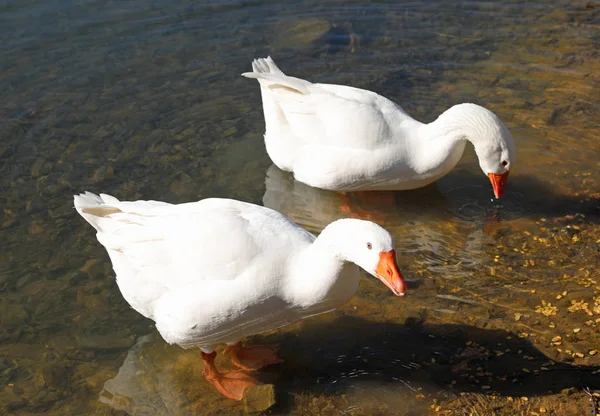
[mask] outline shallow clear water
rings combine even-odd
[[[520,340],[506,341],[504,330],[523,331],[510,325],[514,312],[534,314],[545,290],[553,298],[565,286],[554,279],[566,274],[592,280],[598,276],[598,170],[600,166],[599,8],[566,1],[548,2],[338,2],[213,1],[202,4],[186,1],[49,1],[11,1],[0,3],[0,242],[0,409],[9,412],[172,414],[198,413],[229,414],[243,411],[242,406],[217,396],[202,378],[198,354],[165,345],[149,322],[129,308],[118,291],[108,258],[89,227],[72,209],[72,195],[83,191],[104,192],[125,200],[148,199],[182,202],[213,196],[236,198],[276,208],[316,233],[331,221],[346,216],[370,218],[386,226],[396,238],[400,266],[411,287],[410,295],[398,300],[374,280],[364,277],[357,296],[341,310],[267,335],[267,341],[279,343],[285,363],[261,374],[279,392],[274,413],[421,414],[435,401],[482,388],[480,384],[452,384],[437,356],[462,356],[466,340],[488,345],[505,342],[536,357],[565,361]],[[457,167],[434,185],[416,191],[342,195],[306,187],[271,165],[261,140],[264,128],[258,83],[241,77],[254,58],[270,54],[286,73],[319,82],[347,84],[376,91],[396,101],[418,120],[431,121],[452,104],[472,101],[493,110],[507,125],[518,143],[518,159],[502,199],[492,202],[492,191],[470,146]],[[533,249],[530,235],[572,236],[573,226],[585,228],[587,239]],[[553,388],[528,379],[517,385],[538,396]],[[507,372],[520,370],[521,363],[507,359],[497,364]],[[594,289],[583,285],[577,295],[593,303]],[[511,389],[489,382],[499,395],[513,394]],[[597,355],[578,365],[598,366]]]

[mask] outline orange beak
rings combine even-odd
[[[489,173],[488,176],[493,188],[496,199],[499,199],[503,194],[506,183],[509,174],[509,170],[506,173],[500,174]]]
[[[398,268],[395,249],[388,252],[381,252],[379,256],[379,261],[376,270],[376,277],[380,280],[397,296],[403,296],[408,288]]]

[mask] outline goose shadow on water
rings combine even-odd
[[[282,358],[286,360],[279,370],[281,376],[277,382],[277,389],[281,392],[280,407],[285,411],[286,397],[291,392],[309,391],[313,396],[346,394],[352,399],[361,401],[355,404],[360,407],[384,407],[404,413],[419,410],[421,405],[416,395],[456,395],[462,392],[492,392],[499,395],[514,396],[540,396],[559,392],[565,388],[587,386],[591,388],[600,388],[600,380],[594,374],[600,367],[570,365],[554,363],[528,340],[502,330],[492,330],[457,324],[428,324],[409,318],[403,324],[374,322],[355,316],[342,316],[325,325],[307,323],[298,333],[286,335],[279,340]]]
[[[428,324],[409,318],[403,324],[374,322],[355,316],[339,316],[326,321],[304,321],[293,331],[280,331],[251,339],[255,343],[270,342],[279,343],[283,364],[266,368],[255,374],[261,381],[275,384],[277,401],[270,414],[287,414],[295,409],[297,395],[339,398],[342,394],[346,397],[348,410],[379,410],[385,414],[418,415],[432,402],[422,397],[456,398],[461,392],[487,392],[502,396],[542,396],[573,387],[600,388],[600,382],[594,373],[600,369],[596,367],[553,363],[527,339],[522,339],[503,330],[492,330],[453,324]],[[131,414],[192,414],[202,408],[202,413],[226,414],[240,404],[220,397],[204,380],[198,351],[168,346],[154,333],[139,339],[129,352],[116,377],[106,382],[100,396],[100,402]]]

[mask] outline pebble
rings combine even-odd
[[[79,337],[77,338],[77,342],[80,348],[84,349],[100,351],[117,351],[129,349],[134,343],[134,339],[128,334],[107,334],[105,335],[91,335]]]
[[[57,390],[62,390],[66,389],[67,385],[68,377],[69,370],[65,366],[55,363],[47,363],[40,368],[40,374],[43,381],[46,387]]]
[[[0,309],[0,324],[7,326],[21,327],[28,321],[29,315],[26,310],[24,305],[17,303],[13,303],[5,302]]]
[[[249,413],[262,412],[267,410],[275,404],[275,395],[274,386],[271,384],[264,384],[251,387],[246,390],[243,402],[245,411]]]
[[[568,388],[562,389],[561,392],[563,394],[570,395],[575,393],[579,390],[578,389],[574,387],[570,387]]]
[[[23,407],[28,403],[17,394],[14,390],[15,386],[11,389],[5,389],[3,397],[3,403],[0,405],[5,408],[7,411],[11,412]]]
[[[79,284],[80,282],[85,281],[89,279],[89,275],[88,274],[81,271],[74,271],[69,277],[68,279],[69,285],[74,286]]]
[[[34,163],[31,169],[30,173],[32,178],[38,178],[42,173],[42,168],[44,167],[45,161],[43,158],[38,158]]]
[[[26,285],[35,278],[34,277],[33,275],[26,275],[21,277],[17,280],[17,281],[15,285],[16,289],[19,289]]]

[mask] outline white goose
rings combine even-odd
[[[214,365],[215,345],[223,343],[230,345],[226,350],[235,365],[246,371],[282,361],[275,356],[276,348],[267,346],[243,347],[240,342],[241,338],[284,326],[307,317],[333,310],[346,302],[354,295],[359,283],[359,266],[379,279],[398,296],[405,294],[406,285],[398,269],[393,239],[386,230],[372,222],[350,219],[338,220],[327,226],[318,237],[301,228],[284,215],[268,208],[229,199],[210,199],[176,205],[157,201],[122,202],[111,196],[86,193],[74,197],[75,208],[97,231],[97,239],[108,251],[116,275],[117,283],[124,298],[136,311],[156,322],[157,329],[166,341],[186,348],[201,347],[206,377],[225,397],[241,400],[246,388],[257,382],[242,371],[219,372]]]
[[[509,172],[515,161],[516,148],[510,132],[494,113],[476,104],[461,104],[453,106],[442,114],[433,123],[425,124],[410,117],[399,105],[373,92],[346,86],[327,84],[318,84],[285,75],[270,58],[256,59],[252,64],[253,72],[241,74],[260,82],[266,130],[264,137],[269,156],[280,169],[293,172],[296,179],[317,188],[342,191],[387,190],[406,190],[426,186],[447,174],[461,159],[467,140],[473,144],[482,170],[490,179],[496,199],[502,195]]]

